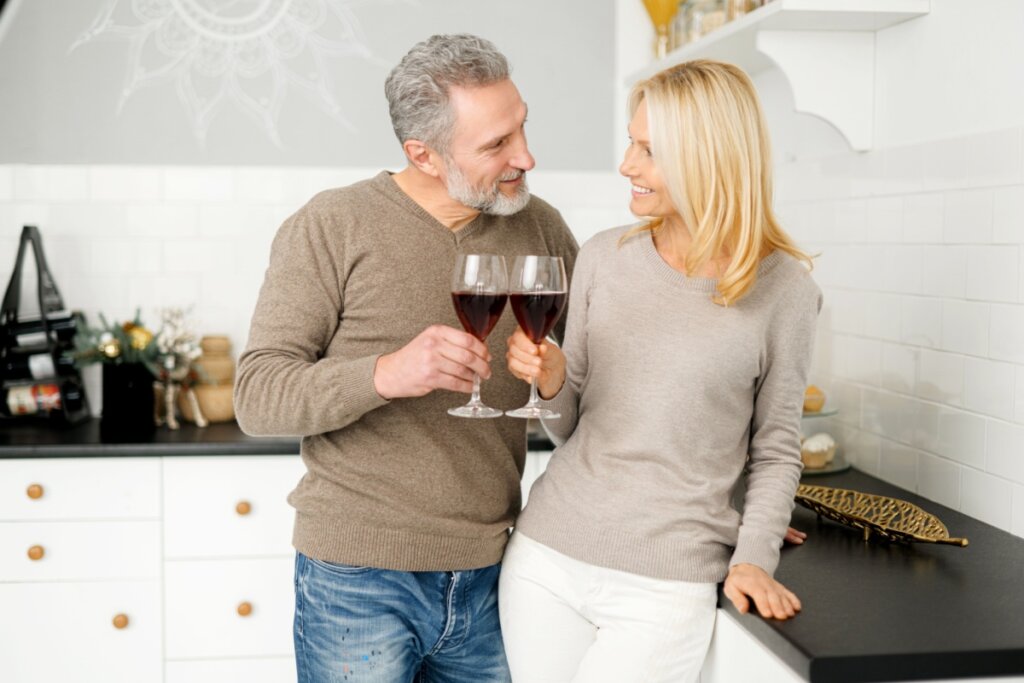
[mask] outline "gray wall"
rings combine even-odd
[[[175,7],[194,6],[223,18],[236,19],[259,8],[262,0],[151,0],[152,17],[137,17],[129,0],[9,0],[0,17],[0,163],[180,164],[399,167],[404,161],[388,121],[382,83],[388,71],[414,43],[434,33],[473,32],[490,39],[511,58],[516,81],[530,107],[528,134],[540,168],[547,170],[608,170],[616,164],[610,146],[614,109],[614,3],[609,0],[516,0],[269,0],[269,10],[284,9],[286,19],[295,19],[303,8],[326,12],[315,36],[305,35],[304,47],[294,55],[270,59],[276,69],[258,60],[266,55],[267,36],[234,42],[247,51],[232,50],[216,22],[203,22],[201,12],[183,20]],[[320,93],[295,81],[316,74],[323,87]],[[204,119],[188,101],[216,102]],[[256,59],[255,76],[239,75],[244,59]],[[132,89],[132,74],[147,74],[153,78]],[[277,103],[277,113],[261,120],[258,113]],[[97,22],[106,7],[113,7],[107,26]],[[278,34],[278,46],[303,33]],[[227,55],[229,67],[217,73],[218,59]],[[248,25],[258,37],[261,20]],[[191,48],[174,47],[183,40]],[[206,32],[206,42],[195,40]]]

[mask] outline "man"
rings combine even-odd
[[[250,434],[298,434],[307,473],[288,499],[297,511],[293,540],[296,550],[295,648],[300,681],[509,681],[497,613],[496,586],[499,562],[520,501],[519,480],[525,456],[525,423],[514,419],[461,419],[445,413],[471,391],[474,371],[484,377],[484,401],[498,408],[518,407],[527,399],[527,386],[510,375],[503,360],[494,364],[488,347],[457,327],[449,289],[457,253],[544,254],[564,256],[570,269],[578,247],[557,211],[528,192],[525,174],[535,166],[525,139],[526,106],[510,78],[507,60],[489,42],[470,35],[435,36],[413,47],[385,82],[392,123],[409,163],[404,170],[319,194],[284,223],[274,241],[269,266],[252,321],[249,343],[239,362],[235,399],[238,422]],[[516,327],[507,312],[489,338],[504,341]]]

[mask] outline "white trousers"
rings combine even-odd
[[[499,585],[499,609],[505,649],[514,683],[683,683],[697,680],[711,639],[716,614],[717,584],[662,580],[591,565],[572,559],[519,533],[514,533],[504,556]]]

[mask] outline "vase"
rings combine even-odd
[[[102,384],[103,407],[100,427],[102,441],[107,442],[123,442],[150,441],[155,430],[153,376],[144,364],[140,363],[103,364]]]

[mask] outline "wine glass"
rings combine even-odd
[[[459,254],[453,271],[451,293],[455,311],[464,329],[482,342],[493,329],[501,315],[507,300],[508,279],[505,261],[502,256],[487,254]],[[472,418],[495,418],[503,415],[502,411],[485,405],[480,398],[480,377],[475,372],[473,390],[469,403],[448,410],[449,415]]]
[[[511,306],[519,325],[534,344],[540,344],[561,316],[567,301],[567,281],[563,259],[559,257],[529,255],[516,257],[512,269],[509,296]],[[518,409],[504,412],[506,416],[526,418],[559,418],[559,413],[540,407],[535,378],[531,383],[530,399],[526,405]]]

